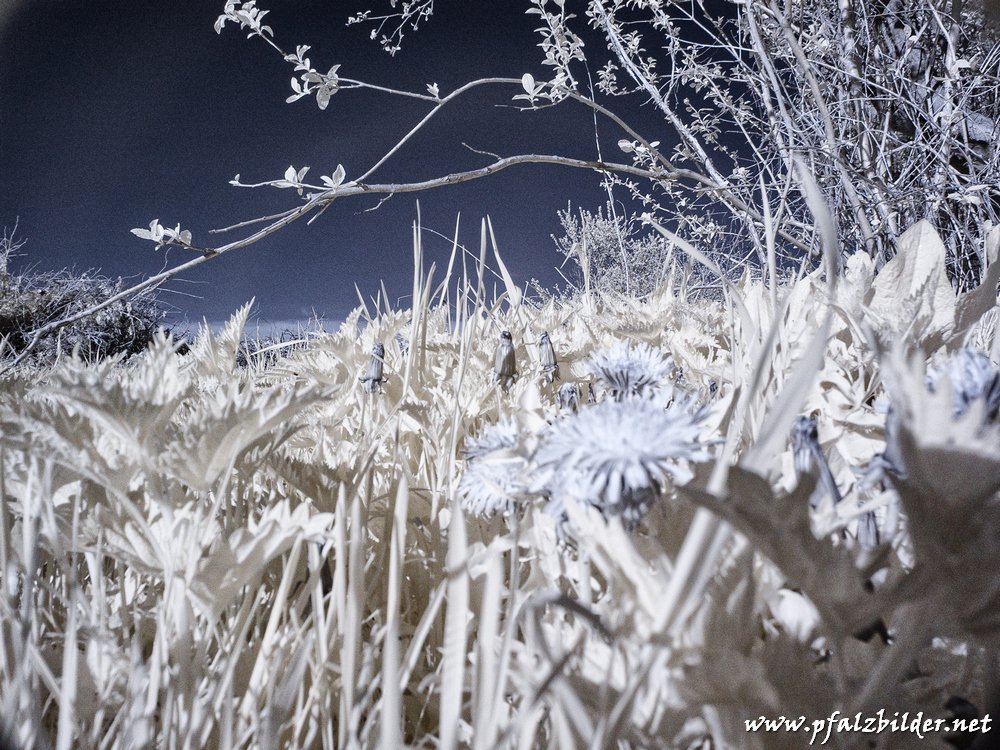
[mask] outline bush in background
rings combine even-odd
[[[24,244],[6,233],[0,242],[0,337],[4,341],[3,356],[17,355],[25,349],[37,329],[93,307],[123,290],[123,279],[114,280],[89,271],[78,274],[70,270],[9,274],[9,261]],[[167,313],[152,293],[145,293],[132,299],[117,302],[94,315],[43,337],[30,357],[33,364],[52,364],[62,355],[70,355],[79,346],[79,355],[86,360],[94,361],[120,354],[129,357],[145,350]]]
[[[589,284],[593,289],[643,299],[654,293],[667,281],[667,270],[671,267],[672,245],[669,240],[651,230],[643,232],[640,219],[633,215],[627,218],[607,203],[595,213],[581,207],[575,214],[569,205],[565,211],[557,212],[564,232],[561,237],[552,236],[559,252],[574,263],[574,271],[568,280],[582,291],[585,285],[585,275],[589,273]],[[694,296],[721,299],[723,280],[698,263],[675,281],[675,288],[681,285]],[[747,267],[747,259],[724,252],[709,250],[709,254],[731,280],[737,280]],[[589,268],[584,271],[585,262]]]

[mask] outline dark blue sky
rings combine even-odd
[[[0,223],[27,241],[17,267],[99,269],[104,275],[140,278],[163,268],[165,251],[128,233],[154,219],[193,231],[196,244],[218,245],[234,235],[209,235],[207,230],[291,208],[299,201],[293,190],[235,188],[227,184],[238,172],[247,183],[280,178],[288,165],[313,167],[310,177],[331,173],[342,162],[350,179],[366,170],[429,109],[426,104],[370,92],[342,91],[321,112],[312,97],[286,104],[293,67],[260,39],[249,39],[231,24],[218,36],[212,27],[224,1],[24,0],[9,17],[0,48]],[[309,318],[313,310],[331,320],[342,318],[357,304],[355,282],[366,296],[376,294],[382,278],[393,296],[408,294],[412,277],[411,227],[419,198],[425,226],[451,236],[458,211],[462,214],[461,241],[478,251],[480,218],[490,214],[502,254],[517,283],[535,277],[550,285],[560,280],[553,267],[562,260],[549,235],[561,233],[556,212],[571,202],[595,210],[607,198],[595,173],[554,166],[526,164],[480,180],[417,194],[396,195],[377,211],[356,215],[378,201],[362,197],[339,200],[309,227],[303,220],[256,244],[211,261],[171,283],[162,298],[190,320],[222,320],[255,295],[261,321]],[[313,66],[322,71],[340,62],[340,75],[417,91],[435,81],[443,92],[481,76],[546,76],[536,34],[537,16],[525,16],[526,2],[439,2],[434,17],[406,37],[402,51],[391,58],[367,38],[371,26],[345,26],[346,18],[364,3],[262,1],[276,42],[287,51],[308,43]],[[369,181],[418,181],[485,165],[491,158],[470,153],[461,143],[505,156],[532,151],[595,159],[593,124],[589,111],[572,104],[530,114],[493,105],[509,103],[518,86],[477,90],[440,113],[435,122]],[[446,265],[451,243],[426,235],[427,260]],[[622,133],[602,125],[604,157],[621,158],[615,145]],[[642,124],[648,137],[666,139],[654,113]],[[171,266],[191,255],[176,247],[168,253]],[[369,6],[381,11],[389,3],[373,0]]]

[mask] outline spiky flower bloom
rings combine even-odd
[[[619,401],[627,397],[647,394],[669,375],[674,366],[672,357],[664,355],[660,349],[652,347],[645,343],[639,343],[634,348],[620,342],[609,348],[595,351],[584,361],[584,366],[604,384],[612,393],[614,398]]]
[[[368,364],[365,376],[359,379],[362,382],[363,388],[369,394],[377,392],[383,381],[384,346],[380,341],[373,346],[371,358]]]
[[[539,348],[540,364],[550,383],[560,378],[560,373],[558,364],[555,357],[554,349],[547,332],[543,332],[540,337]]]
[[[505,392],[517,381],[518,375],[516,367],[516,361],[514,348],[510,331],[503,331],[496,350],[494,371],[497,380]]]
[[[927,375],[927,383],[932,392],[943,374],[947,372],[951,381],[954,416],[959,417],[965,414],[974,399],[982,398],[985,402],[984,415],[987,421],[996,421],[1000,407],[1000,376],[984,353],[972,347],[964,347],[958,351],[946,366]]]
[[[560,409],[566,410],[575,413],[579,411],[580,392],[577,383],[563,383],[557,392],[557,404]]]
[[[462,452],[468,460],[468,466],[459,483],[458,492],[464,509],[469,512],[486,515],[513,512],[516,508],[516,496],[524,492],[524,487],[517,476],[525,464],[524,458],[510,454],[517,447],[519,433],[516,421],[509,417],[501,417],[499,422],[485,426],[477,438],[470,437],[466,441],[466,446]]]
[[[815,418],[800,415],[794,422],[791,430],[794,467],[798,475],[810,472],[815,464],[820,474],[820,481],[810,498],[810,506],[814,509],[818,506],[824,494],[829,494],[834,505],[840,502],[841,495],[818,440],[818,427]]]
[[[619,515],[627,527],[634,528],[653,501],[660,496],[669,480],[678,485],[687,483],[694,476],[687,462],[709,460],[711,455],[699,439],[708,410],[704,407],[696,408],[690,399],[679,400],[666,409],[659,400],[606,401],[559,420],[547,428],[533,457],[535,466],[531,490],[548,494],[553,498],[550,513],[561,507],[563,492],[581,502],[593,505],[605,516]]]

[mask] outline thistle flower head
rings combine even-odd
[[[371,358],[368,364],[365,376],[360,379],[366,393],[375,393],[379,388],[383,381],[384,345],[380,342],[373,346]]]
[[[557,391],[557,404],[560,409],[566,410],[575,413],[579,411],[580,393],[577,383],[563,383]]]
[[[480,459],[498,450],[513,448],[517,445],[519,430],[516,420],[509,416],[501,416],[498,422],[484,426],[477,437],[468,437],[465,442],[465,447],[460,451],[467,459]]]
[[[699,439],[707,412],[706,408],[693,409],[691,399],[682,399],[665,409],[654,400],[606,401],[559,420],[547,428],[533,457],[536,468],[531,490],[549,493],[558,504],[563,492],[596,507],[605,515],[621,515],[627,526],[635,527],[651,503],[661,494],[666,483],[684,484],[694,476],[686,462],[707,460],[712,457]]]
[[[518,375],[516,367],[516,361],[514,348],[510,331],[503,331],[496,350],[494,371],[497,380],[505,392],[517,381]]]
[[[556,360],[553,346],[547,332],[543,332],[540,337],[539,348],[540,364],[550,383],[560,378],[559,367]]]
[[[621,400],[628,396],[643,395],[650,391],[670,374],[674,366],[673,359],[669,355],[665,357],[661,350],[644,343],[637,344],[634,348],[620,342],[609,348],[595,351],[584,361],[585,367],[611,390],[615,400]]]
[[[497,423],[484,427],[479,436],[467,438],[465,448],[462,452],[469,461],[466,472],[461,478],[458,489],[463,509],[469,512],[486,515],[513,512],[516,508],[515,496],[521,494],[525,488],[517,477],[525,463],[522,458],[509,455],[510,450],[517,447],[519,434],[517,422],[511,417],[502,417]],[[507,455],[491,455],[504,450]]]

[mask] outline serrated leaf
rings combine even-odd
[[[899,237],[897,253],[880,271],[873,282],[874,295],[869,305],[869,317],[886,333],[903,331],[917,318],[927,321],[914,333],[921,339],[936,333],[949,332],[954,323],[956,298],[945,269],[947,250],[934,228],[927,220],[920,220]]]

